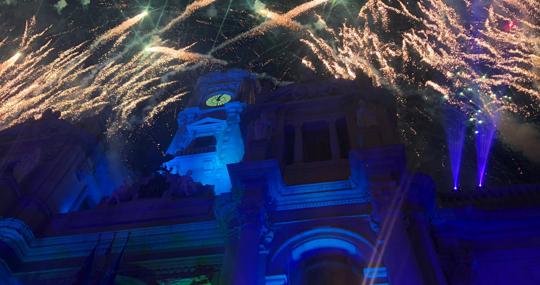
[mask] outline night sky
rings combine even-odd
[[[50,27],[49,33],[54,40],[54,46],[61,50],[95,38],[107,30],[146,9],[151,14],[133,28],[130,40],[136,43],[146,34],[164,25],[182,11],[191,1],[170,0],[166,1],[114,1],[92,0],[68,1],[0,0],[0,38],[16,38],[24,32],[24,22],[36,15],[38,30]],[[227,66],[205,66],[186,72],[174,75],[180,89],[191,90],[192,84],[198,76],[210,71],[235,67],[242,68],[281,82],[296,82],[313,80],[318,78],[331,80],[333,75],[318,66],[315,73],[301,64],[302,58],[310,55],[310,50],[300,43],[301,35],[282,27],[276,27],[259,36],[246,39],[222,49],[213,55],[217,58],[227,60]],[[440,108],[434,106],[433,99],[427,99],[424,92],[409,92],[399,107],[399,123],[408,152],[409,165],[412,170],[428,173],[434,177],[440,190],[451,189],[450,163],[447,153],[445,133],[441,120]],[[162,37],[166,44],[177,49],[191,45],[190,52],[205,53],[226,39],[250,29],[263,21],[260,16],[253,12],[256,6],[262,3],[249,0],[224,0],[197,11],[185,21],[165,33]],[[167,107],[150,126],[142,126],[120,132],[113,137],[107,138],[101,134],[103,129],[94,132],[108,143],[109,150],[119,152],[131,171],[137,174],[147,174],[155,170],[165,159],[163,154],[176,129],[175,117],[189,97],[189,92],[185,99]],[[495,140],[487,170],[488,185],[540,183],[540,164],[524,156],[499,140]],[[306,25],[314,25],[316,15],[320,15],[330,27],[339,27],[345,19],[353,19],[364,1],[335,1],[317,8],[314,13],[307,13],[295,19]],[[476,162],[473,130],[467,129],[462,168],[463,188],[473,188],[476,174]],[[266,6],[271,11],[282,13],[305,1],[267,1]],[[537,114],[533,114],[525,120],[538,129],[539,121]],[[0,60],[7,58],[10,50],[3,48],[0,52]],[[88,122],[75,122],[82,127],[88,127]],[[358,81],[366,79],[359,75]],[[393,27],[396,31],[402,27]]]

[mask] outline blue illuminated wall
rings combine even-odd
[[[109,154],[93,140],[78,141],[63,148],[62,156],[52,152],[46,157],[56,158],[57,163],[40,165],[43,178],[37,187],[28,188],[31,195],[12,201],[20,207],[0,217],[0,284],[71,284],[94,248],[98,248],[97,260],[105,261],[105,252],[116,258],[126,245],[126,252],[116,282],[132,282],[140,276],[151,279],[144,284],[171,284],[209,280],[210,284],[261,285],[427,284],[540,284],[540,206],[540,185],[510,186],[506,189],[489,188],[484,191],[453,191],[446,189],[436,192],[430,177],[407,170],[404,146],[394,139],[392,109],[385,109],[381,102],[369,100],[370,92],[359,100],[358,89],[339,81],[334,84],[312,83],[281,88],[254,101],[247,100],[244,91],[249,74],[245,71],[233,70],[208,74],[201,78],[190,104],[178,114],[178,129],[167,151],[173,157],[162,165],[174,173],[192,176],[194,181],[215,186],[216,195],[140,196],[111,203],[98,203],[113,192],[126,176],[119,157]],[[350,145],[347,156],[337,155],[330,160],[285,162],[280,147],[285,138],[282,130],[289,125],[295,128],[294,151],[303,155],[302,124],[314,121],[335,121],[345,117]],[[456,188],[465,126],[465,117],[460,113],[448,113],[446,122]],[[228,92],[235,98],[221,106],[206,106],[205,99],[217,92]],[[268,132],[253,136],[253,127],[268,126]],[[62,137],[56,136],[50,142],[64,141],[75,135],[71,132]],[[46,124],[60,124],[62,130],[68,127],[60,121],[54,120]],[[46,205],[52,211],[44,211],[35,206]],[[35,147],[44,145],[43,140],[35,140]],[[326,279],[317,280],[323,271]],[[6,192],[0,183],[0,195]],[[365,110],[378,110],[368,115]],[[31,175],[32,182],[40,176]]]
[[[199,78],[196,85],[194,97],[192,97],[188,107],[178,114],[178,129],[166,153],[175,156],[172,160],[165,162],[163,166],[175,174],[186,175],[190,170],[193,180],[204,184],[213,185],[216,195],[230,191],[231,184],[227,168],[227,164],[240,162],[244,156],[244,144],[240,127],[240,115],[246,107],[245,101],[249,101],[250,87],[254,85],[252,76],[248,71],[237,69],[233,69],[223,72],[213,72]],[[208,106],[205,100],[217,93],[225,93],[231,95],[231,101],[221,106]],[[204,145],[197,145],[198,141],[215,141]]]
[[[241,161],[244,155],[244,144],[239,125],[240,119],[239,114],[244,108],[244,104],[239,102],[231,102],[219,108],[207,109],[202,109],[198,107],[189,108],[179,114],[179,129],[168,150],[169,154],[176,155],[173,159],[164,163],[164,167],[176,174],[185,175],[191,170],[194,181],[214,186],[215,194],[230,192],[231,184],[226,165]],[[200,147],[192,145],[199,138],[207,138],[212,136],[215,140],[215,145]]]

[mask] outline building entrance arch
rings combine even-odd
[[[343,229],[331,227],[323,227],[299,233],[286,241],[274,252],[270,259],[269,268],[274,273],[278,272],[287,277],[288,285],[302,285],[306,284],[315,285],[331,285],[360,284],[364,277],[364,273],[374,249],[373,244],[362,236],[353,232]]]

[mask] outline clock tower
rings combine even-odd
[[[234,69],[223,72],[213,72],[201,77],[196,84],[195,93],[189,102],[188,107],[178,114],[178,129],[166,153],[173,155],[173,159],[164,163],[165,167],[178,174],[183,175],[191,173],[193,179],[204,184],[213,185],[217,195],[230,191],[231,185],[227,168],[227,164],[240,162],[244,155],[244,142],[240,128],[240,115],[245,108],[246,104],[252,102],[256,91],[257,81],[248,71]]]
[[[232,69],[224,72],[213,72],[205,75],[199,78],[196,84],[195,90],[195,96],[190,100],[189,105],[192,107],[198,107],[201,109],[212,109],[217,107],[221,107],[231,102],[253,103],[256,89],[256,81],[253,75],[244,70],[238,69]]]

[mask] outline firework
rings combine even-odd
[[[133,51],[134,44],[123,46],[132,27],[148,16],[148,12],[144,11],[102,34],[88,47],[82,44],[64,51],[56,51],[49,41],[36,50],[32,49],[48,30],[34,33],[35,17],[28,21],[19,45],[24,54],[19,52],[0,65],[0,129],[37,117],[47,109],[61,110],[62,118],[75,121],[107,112],[109,115],[107,133],[112,135],[123,129],[128,129],[138,122],[133,117],[140,116],[148,124],[153,118],[167,106],[181,99],[185,92],[180,92],[169,98],[159,99],[166,89],[174,85],[175,81],[165,82],[162,75],[187,67],[185,63],[179,63],[178,59],[201,66],[204,62],[222,64],[227,63],[212,57],[189,52],[184,49],[176,50],[160,46],[141,51]],[[197,10],[210,4],[215,1],[202,0],[193,2],[178,16],[162,29],[144,36],[145,39],[158,35],[184,20]],[[97,55],[96,47],[114,39],[113,45]],[[88,64],[88,59],[93,56],[101,57],[98,64]],[[48,55],[58,53],[53,61],[48,60]],[[0,42],[0,49],[7,43],[7,38]],[[169,56],[158,56],[163,53]],[[137,110],[142,109],[142,114]]]
[[[189,17],[195,12],[200,9],[210,5],[212,4],[217,0],[197,0],[187,6],[183,13],[182,13],[178,16],[169,22],[166,26],[161,29],[160,29],[158,33],[163,33],[169,30],[176,25]]]
[[[224,48],[225,47],[247,38],[254,37],[262,35],[269,30],[278,26],[289,27],[287,28],[296,29],[301,26],[292,19],[306,12],[311,10],[316,7],[329,2],[331,0],[313,0],[299,5],[284,14],[280,14],[272,12],[266,8],[260,9],[258,13],[267,17],[268,19],[259,25],[249,30],[223,42],[219,45],[211,49],[208,54],[210,55]]]
[[[124,36],[127,30],[128,30],[136,24],[140,22],[142,19],[148,15],[148,11],[143,11],[143,12],[129,19],[128,19],[116,27],[110,30],[104,34],[102,35],[97,39],[95,44],[96,44],[107,41],[113,38],[117,38],[121,36]]]
[[[13,66],[22,55],[20,52],[17,52],[10,58],[3,63],[0,64],[0,77],[4,72],[4,71]]]
[[[145,51],[149,52],[158,53],[164,54],[178,59],[182,61],[191,62],[199,62],[208,61],[208,62],[222,65],[226,65],[228,63],[223,60],[217,59],[211,56],[192,52],[187,51],[188,47],[178,50],[173,49],[168,47],[160,46],[145,47]]]
[[[188,18],[198,10],[212,4],[216,0],[197,0],[187,6],[184,11],[161,28],[140,36],[137,43],[151,41],[151,46],[140,50],[140,44],[126,43],[131,29],[148,15],[147,10],[128,19],[99,36],[90,44],[80,44],[63,51],[58,51],[53,47],[52,40],[46,40],[44,44],[38,44],[45,40],[48,29],[35,33],[36,18],[27,22],[24,33],[19,42],[19,52],[2,62],[0,66],[0,129],[37,117],[48,109],[60,111],[62,118],[74,121],[78,121],[101,114],[107,114],[107,134],[112,135],[123,129],[128,129],[141,122],[148,123],[167,106],[181,99],[186,92],[178,89],[176,81],[168,81],[169,74],[198,68],[206,64],[226,65],[226,61],[215,58],[210,54],[243,38],[261,34],[273,27],[280,26],[297,29],[301,26],[292,19],[329,0],[316,0],[304,3],[284,14],[280,14],[265,10],[265,16],[269,19],[262,24],[223,43],[206,54],[201,54],[189,51],[190,46],[179,49],[163,46],[160,38],[164,33]],[[0,49],[4,49],[8,42],[6,38],[0,41]],[[176,95],[168,97],[169,91]]]
[[[397,91],[410,85],[417,90],[432,90],[440,94],[443,101],[460,106],[467,114],[482,109],[492,116],[502,110],[519,111],[507,94],[506,88],[529,96],[536,104],[540,98],[538,83],[540,77],[538,68],[540,33],[538,9],[533,1],[495,0],[485,7],[488,16],[481,20],[474,19],[475,11],[468,2],[462,2],[464,13],[459,14],[457,9],[440,0],[423,0],[407,6],[400,1],[369,0],[360,10],[357,23],[346,23],[337,31],[331,30],[322,35],[311,32],[303,42],[310,48],[326,69],[339,78],[354,79],[359,72],[368,75],[376,85],[383,85]],[[408,28],[396,34],[390,28],[392,21],[405,22]]]
[[[31,49],[44,33],[32,33],[35,21],[29,21],[20,44],[21,52],[13,57],[2,63],[2,76],[0,80],[0,129],[37,117],[47,109],[61,110],[62,117],[69,120],[76,121],[99,114],[106,110],[111,113],[107,132],[112,135],[121,129],[131,127],[134,123],[132,118],[143,104],[146,108],[142,116],[153,111],[154,107],[160,106],[155,102],[160,94],[156,91],[167,89],[176,82],[162,82],[162,74],[176,69],[179,64],[175,59],[168,57],[157,57],[142,51],[129,54],[119,51],[122,47],[118,40],[123,41],[130,27],[141,20],[145,13],[141,13],[103,34],[89,47],[83,44],[58,52],[52,47],[50,40],[35,50]],[[91,56],[96,56],[94,46],[98,43],[116,39],[116,43],[102,54],[99,63],[89,65],[88,60]],[[50,54],[58,54],[53,60],[48,59]]]

